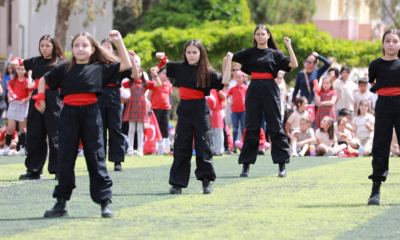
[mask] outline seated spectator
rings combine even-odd
[[[349,146],[350,140],[353,138],[350,130],[346,128],[347,122],[348,121],[346,117],[340,117],[336,125],[335,132],[336,138],[337,136],[338,144],[339,146],[343,144],[347,149]],[[339,155],[341,155],[340,153]]]
[[[367,100],[360,101],[359,107],[357,112],[358,116],[353,119],[353,130],[355,133],[355,137],[350,142],[350,146],[355,149],[355,152],[358,152],[359,146],[362,145],[363,147],[363,156],[367,156],[371,155],[374,132],[374,125],[375,119],[373,115],[369,113],[370,108],[370,104]]]
[[[287,136],[290,136],[290,143],[292,152],[291,156],[294,157],[298,156],[297,151],[297,138],[298,134],[300,131],[300,119],[303,117],[309,116],[308,111],[306,111],[308,104],[308,103],[307,99],[303,96],[295,100],[295,104],[297,109],[291,114],[286,123],[286,132]]]
[[[9,150],[8,155],[12,155],[12,154],[16,153],[16,147],[18,143],[19,139],[18,134],[18,132],[14,130],[11,143],[10,146],[10,152]],[[0,134],[0,147],[3,148],[5,147],[6,133],[6,129],[4,129]],[[11,151],[12,150],[14,151]]]
[[[338,145],[337,139],[334,133],[334,122],[332,118],[328,116],[325,116],[322,120],[320,125],[322,126],[320,128],[316,130],[315,137],[317,141],[318,145],[316,149],[316,155],[319,156],[334,156],[338,153],[344,150],[346,147],[342,145]]]
[[[298,155],[302,157],[302,156],[309,155],[310,153],[310,146],[312,143],[313,145],[316,140],[314,133],[314,131],[311,126],[311,120],[310,116],[303,116],[300,120],[300,131],[297,136],[297,151]]]
[[[400,148],[398,142],[397,136],[394,128],[393,130],[393,134],[390,150],[390,156],[395,157],[396,157],[400,156]]]

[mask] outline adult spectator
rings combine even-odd
[[[294,90],[292,100],[291,106],[293,109],[295,100],[299,90],[300,90],[300,96],[303,96],[307,98],[309,103],[312,104],[314,101],[313,80],[317,79],[319,80],[324,72],[330,67],[331,63],[326,59],[320,55],[316,52],[313,52],[305,61],[305,66],[304,70],[300,71],[297,76]],[[316,68],[318,65],[318,60],[320,60],[325,64],[321,67]]]

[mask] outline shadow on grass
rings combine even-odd
[[[47,217],[32,217],[30,218],[26,218],[8,219],[0,219],[0,222],[20,221],[24,221],[28,220],[29,221],[46,220],[51,220],[53,221],[55,219],[66,219],[64,220],[73,219],[91,219],[94,217],[53,217],[55,218]]]
[[[367,204],[367,201],[364,202],[366,203],[358,204],[336,204],[318,205],[303,205],[298,207],[301,208],[336,208],[341,207],[345,208],[362,207],[368,206],[370,207],[374,207],[375,206],[370,206]],[[388,206],[400,206],[400,204],[383,204],[381,205]],[[380,207],[378,206],[377,206],[376,207]]]
[[[174,195],[167,192],[164,193],[140,193],[124,194],[114,194],[113,192],[113,196],[129,196],[140,195],[147,196],[145,195],[152,196],[159,196]]]
[[[241,178],[240,176],[217,176],[217,180],[218,178],[222,178],[225,179],[223,178],[230,179]],[[243,179],[247,179],[245,178],[243,178]],[[250,177],[246,177],[248,178]]]

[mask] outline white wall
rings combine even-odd
[[[54,0],[48,1],[40,7],[39,12],[35,11],[37,0],[13,0],[19,2],[19,16],[20,24],[24,25],[25,29],[25,35],[24,54],[23,58],[33,57],[39,55],[38,45],[39,47],[39,40],[43,35],[48,34],[54,35],[55,29],[56,14],[58,1]],[[75,15],[72,13],[69,19],[69,28],[67,32],[66,50],[70,50],[69,39],[70,35],[75,35],[80,32],[86,31],[90,33],[99,41],[103,38],[108,36],[108,32],[112,29],[113,15],[113,10],[112,1],[108,0],[104,16],[99,15],[96,21],[91,23],[85,28],[83,27],[83,23],[86,19],[86,12],[85,10],[80,13]],[[20,43],[20,54],[22,50],[22,34],[19,35]],[[16,31],[20,31],[22,33],[22,30],[15,28]]]

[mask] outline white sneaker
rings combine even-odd
[[[78,153],[78,156],[84,156],[84,151],[82,149],[82,151]]]
[[[143,156],[143,154],[144,156],[143,151],[137,151],[137,156]]]
[[[290,157],[297,157],[300,156],[296,153],[292,153]]]
[[[335,156],[335,153],[332,151],[328,151],[330,152],[327,152],[323,155],[326,156]]]
[[[20,150],[19,154],[23,156],[27,154],[26,153],[25,147],[21,147]]]
[[[128,156],[132,156],[134,153],[133,149],[128,149],[126,155]]]
[[[3,155],[9,155],[10,149],[10,147],[6,145],[4,151],[3,150]]]

